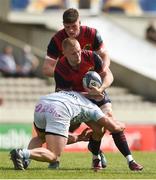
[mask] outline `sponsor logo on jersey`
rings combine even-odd
[[[91,50],[91,44],[87,44],[82,48],[86,50]]]

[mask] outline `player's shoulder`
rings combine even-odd
[[[65,33],[65,29],[60,29],[62,30],[57,31],[53,37],[51,38],[56,39],[60,39],[61,41],[65,39],[67,36],[66,31]]]
[[[83,35],[90,36],[96,34],[97,30],[94,28],[87,26],[81,26],[81,32],[85,34]]]
[[[89,31],[93,31],[94,30],[95,32],[96,29],[92,27],[81,25],[81,29],[84,31],[88,30]]]

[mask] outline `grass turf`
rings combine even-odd
[[[139,172],[134,172],[129,170],[126,160],[122,157],[120,153],[114,153],[110,152],[105,153],[108,163],[108,165],[106,169],[96,172],[91,169],[91,153],[63,153],[61,160],[61,165],[59,170],[51,170],[47,169],[47,163],[32,161],[28,169],[24,171],[18,171],[13,169],[13,165],[8,156],[9,152],[5,152],[1,151],[0,154],[0,179],[56,179],[156,179],[156,152],[133,152],[133,155],[137,162],[138,162],[144,166],[143,171]]]

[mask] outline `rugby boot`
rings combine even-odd
[[[143,166],[137,163],[133,160],[129,162],[129,166],[130,170],[135,171],[141,171],[143,168]]]

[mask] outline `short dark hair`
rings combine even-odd
[[[71,8],[67,9],[63,14],[63,23],[73,23],[77,21],[79,17],[79,13],[77,9]]]

